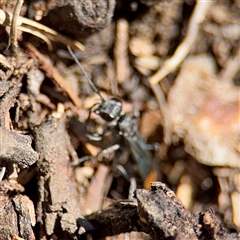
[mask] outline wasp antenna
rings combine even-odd
[[[101,100],[105,101],[104,100],[104,99],[99,90],[95,85],[93,81],[89,78],[80,62],[79,61],[76,56],[73,52],[70,46],[67,46],[69,52],[72,57],[80,69],[87,80],[94,91],[100,96]]]

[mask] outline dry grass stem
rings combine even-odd
[[[81,51],[85,51],[85,47],[79,42],[66,37],[62,35],[50,28],[44,25],[37,22],[24,17],[18,16],[17,21],[16,19],[14,23],[18,29],[21,25],[23,32],[27,28],[32,29],[33,27],[33,30],[28,30],[27,32],[31,33],[44,40],[47,38],[50,39],[51,41],[60,42],[65,45],[68,45]],[[4,11],[0,8],[0,25],[7,26],[11,25],[10,21],[11,22],[13,18],[13,15]],[[49,39],[45,42],[50,46],[49,44]],[[45,35],[45,38],[42,37],[42,35]],[[36,32],[39,31],[37,35]]]
[[[160,86],[158,85],[151,85],[152,90],[154,93],[158,102],[159,108],[164,120],[163,119],[164,135],[164,141],[168,147],[171,143],[172,129],[171,118],[167,103],[163,92]]]
[[[221,80],[232,84],[232,81],[233,79],[240,69],[240,42],[239,44],[235,55],[229,59],[227,63],[225,68],[220,72],[219,77]]]
[[[152,76],[149,80],[150,84],[153,85],[158,83],[165,77],[170,73],[173,72],[186,57],[190,51],[192,46],[194,43],[196,39],[198,34],[199,26],[204,20],[209,8],[213,1],[204,1],[198,0],[195,7],[194,11],[190,19],[187,35],[183,41],[178,47],[175,52],[173,56],[167,60],[166,61],[157,73]]]
[[[82,106],[81,105],[81,102],[78,96],[76,95],[75,94],[71,87],[68,85],[64,79],[50,62],[46,57],[41,54],[34,46],[28,43],[27,46],[28,49],[39,59],[42,64],[45,71],[49,73],[52,78],[62,89],[62,90],[66,92],[74,104],[78,107]]]
[[[20,14],[21,9],[23,2],[23,0],[18,0],[15,5],[14,12],[12,18],[10,33],[10,35],[8,47],[11,45],[12,45],[14,52],[17,53],[17,49],[18,45],[17,40],[17,20]]]
[[[130,75],[129,70],[129,63],[128,52],[129,32],[129,24],[126,20],[122,19],[121,19],[117,21],[116,30],[116,41],[114,51],[116,66],[116,76],[118,83],[122,83],[129,79]]]

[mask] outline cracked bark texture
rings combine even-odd
[[[73,171],[71,167],[66,143],[66,132],[65,128],[64,117],[59,120],[51,117],[35,129],[36,148],[40,155],[40,158],[37,164],[39,182],[38,183],[39,199],[36,211],[37,215],[37,219],[44,231],[44,235],[50,236],[57,232],[65,239],[71,239],[75,236],[78,229],[78,223],[81,219],[87,222],[81,214],[79,204],[79,197],[77,192],[73,175]]]

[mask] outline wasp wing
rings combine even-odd
[[[130,149],[132,156],[137,164],[138,166],[140,175],[143,180],[147,177],[151,169],[152,162],[151,164],[152,159],[150,154],[147,150],[146,148],[146,144],[143,140],[139,133],[138,132],[136,139],[131,137],[125,137],[125,139]]]

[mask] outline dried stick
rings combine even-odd
[[[199,25],[204,21],[205,17],[210,6],[213,1],[207,1],[197,0],[196,6],[190,19],[188,31],[186,36],[182,43],[179,45],[175,52],[173,56],[167,60],[157,73],[154,74],[149,80],[150,84],[153,85],[158,83],[165,77],[170,73],[173,72],[186,57],[188,54],[197,37],[199,29]]]
[[[138,201],[120,201],[103,210],[93,213],[86,217],[95,228],[96,234],[99,238],[110,236],[126,232],[137,231],[145,232],[151,236],[153,240],[157,240],[172,239],[172,240],[183,239],[199,240],[208,239],[228,239],[237,240],[238,238],[236,233],[231,234],[225,229],[217,219],[212,209],[209,209],[202,213],[194,214],[187,210],[177,198],[173,191],[166,187],[166,185],[159,182],[153,182],[151,186],[150,190],[141,189],[137,189],[135,193],[135,197]]]
[[[164,141],[168,146],[171,144],[172,128],[172,123],[170,114],[166,100],[163,92],[160,86],[158,85],[151,85],[152,90],[157,99],[159,108],[161,113],[163,117],[164,122],[163,127],[164,125]]]
[[[220,72],[219,77],[224,82],[232,84],[232,81],[234,77],[240,69],[240,63],[239,65],[240,59],[240,42],[237,48],[236,53],[236,54],[228,60],[228,61],[225,68]]]
[[[42,33],[40,34],[45,34],[47,38],[48,38],[53,41],[63,43],[64,45],[68,45],[72,47],[80,50],[84,52],[85,48],[80,42],[72,40],[60,34],[52,29],[47,27],[44,25],[32,20],[19,16],[16,21],[15,26],[16,24],[17,28],[21,26],[24,28],[22,28],[23,32],[26,28],[34,29],[31,33],[35,35],[35,31],[38,31]],[[10,26],[13,15],[4,11],[0,8],[0,25],[6,26]],[[30,32],[30,31],[31,30],[27,31]]]
[[[50,52],[53,48],[52,44],[50,40],[47,36],[40,32],[41,31],[31,29],[26,27],[20,26],[19,25],[18,29],[24,32],[30,33],[31,34],[41,39],[47,44],[48,48],[49,51],[50,49]]]
[[[116,30],[117,30],[116,35],[116,43],[114,49],[114,54],[116,65],[116,76],[118,83],[122,83],[129,80],[129,75],[130,77],[129,70],[129,63],[128,54],[129,28],[129,24],[126,20],[122,19],[121,19],[117,21]]]
[[[10,35],[8,46],[8,48],[11,44],[13,48],[13,50],[16,54],[17,53],[17,49],[18,45],[17,40],[17,20],[20,14],[21,8],[23,4],[24,1],[22,0],[18,0],[16,3],[14,10],[14,12],[12,18],[11,26]]]
[[[81,102],[79,98],[73,91],[69,86],[64,79],[49,61],[32,45],[28,43],[27,46],[28,49],[39,59],[42,64],[44,69],[48,72],[54,81],[61,87],[63,91],[65,91],[73,102],[78,108],[81,106]]]

